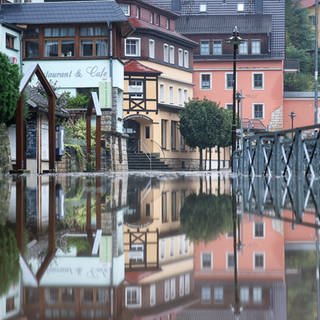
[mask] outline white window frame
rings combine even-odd
[[[184,104],[188,103],[188,90],[186,89],[184,89]]]
[[[165,99],[165,88],[163,83],[160,83],[159,88],[159,99],[160,103],[164,103]]]
[[[225,89],[228,90],[233,90],[233,73],[231,72],[226,72],[225,75]],[[229,88],[228,83],[228,76],[232,75],[230,76],[232,76],[232,84]]]
[[[183,49],[179,48],[178,51],[178,66],[184,67],[183,66]]]
[[[256,271],[261,271],[265,270],[266,263],[266,259],[265,252],[254,252],[253,255],[253,269]],[[261,266],[256,266],[256,262],[255,260],[256,256],[262,256],[263,258],[263,264],[262,268]]]
[[[164,282],[164,301],[166,301],[166,302],[170,300],[170,280],[168,279],[167,278]]]
[[[223,287],[214,287],[213,294],[214,302],[217,303],[223,303],[224,297],[224,291]]]
[[[239,45],[238,52],[239,55],[248,55],[248,42],[247,40],[243,40]]]
[[[222,55],[222,46],[222,40],[218,39],[214,39],[213,42],[212,46],[213,50],[213,55]],[[215,42],[219,42],[220,44],[219,48],[221,49],[221,50],[217,51],[215,49]]]
[[[141,307],[141,287],[139,286],[130,286],[125,288],[125,306],[128,308],[136,308]],[[137,303],[133,304],[129,304],[128,301],[128,294],[131,290],[136,292],[137,296]]]
[[[184,296],[185,292],[185,277],[184,275],[180,275],[179,278],[179,295],[180,297]]]
[[[262,72],[253,72],[252,75],[252,90],[264,90],[264,73]],[[257,75],[261,75],[262,77],[262,83],[261,87],[257,86],[256,88],[255,83],[255,76]]]
[[[264,119],[265,107],[263,103],[253,103],[252,106],[252,118],[255,119]],[[255,117],[255,106],[257,106],[258,105],[262,105],[262,117]]]
[[[262,221],[255,221],[253,224],[253,238],[256,239],[264,239],[265,237],[265,223]],[[258,224],[262,224],[263,226],[263,235],[261,236],[256,236],[256,225]]]
[[[175,299],[176,295],[176,280],[175,278],[171,278],[170,281],[170,298],[171,300]]]
[[[252,294],[253,303],[256,304],[261,304],[262,302],[262,288],[260,287],[253,287]]]
[[[169,60],[170,64],[174,64],[175,62],[175,47],[171,45],[170,44],[169,51]]]
[[[205,3],[201,3],[199,6],[199,12],[207,12],[207,4]]]
[[[169,48],[168,44],[164,43],[166,44],[163,44],[163,61],[168,63],[169,61]]]
[[[225,105],[225,109],[228,110],[232,111],[233,105],[233,103],[226,103]],[[230,236],[229,235],[228,233],[227,236],[228,238],[232,238],[233,236],[234,235]],[[229,107],[230,105],[230,109]]]
[[[235,260],[234,253],[228,252],[226,252],[226,269],[229,270],[233,270],[234,268],[234,266],[229,266],[229,256],[233,255],[231,256],[233,256],[233,260],[234,258]],[[235,266],[235,262],[234,260],[234,264]]]
[[[185,286],[184,284],[185,288],[185,295],[188,295],[190,292],[190,274],[188,273],[186,274],[185,275]]]
[[[254,55],[260,55],[261,53],[261,40],[259,39],[252,39],[251,42],[251,54]],[[256,45],[259,44],[259,46]],[[259,50],[256,49],[258,48]]]
[[[212,73],[205,72],[207,73],[200,73],[200,89],[203,90],[212,90]],[[206,87],[205,89],[203,86],[202,76],[204,76],[205,75],[209,75],[210,79],[209,80],[209,88]]]
[[[155,40],[151,39],[149,39],[149,58],[154,59],[155,57]]]
[[[174,240],[173,236],[170,240],[170,257],[173,257],[174,255]]]
[[[169,102],[170,104],[174,104],[174,88],[173,86],[169,86]]]
[[[211,303],[212,295],[212,291],[210,286],[202,286],[201,289],[201,303],[205,304],[209,304]]]
[[[183,105],[183,99],[182,92],[182,88],[178,88],[178,105],[181,106]]]
[[[150,285],[150,306],[154,306],[156,303],[156,285],[157,284],[153,283],[151,284]]]
[[[210,55],[210,40],[208,39],[201,39],[200,42],[200,55]],[[207,47],[207,51],[206,53],[203,49],[202,43],[203,44],[205,43],[207,44],[206,49]]]
[[[185,68],[189,68],[189,52],[188,50],[184,50],[184,66]]]
[[[130,4],[127,4],[123,3],[118,5],[120,6],[120,7],[125,16],[130,16]]]
[[[125,41],[125,56],[134,56],[139,57],[141,54],[141,39],[139,38],[135,38],[129,37],[131,38],[126,38]],[[136,54],[128,53],[127,50],[127,41],[129,40],[132,41],[130,40],[136,41],[136,47],[137,45],[136,51],[137,53]]]
[[[201,252],[201,270],[208,271],[212,270],[213,268],[213,256],[212,252],[204,251],[205,252]],[[204,255],[210,255],[210,267],[205,267],[203,266],[204,258],[203,260]]]
[[[130,80],[129,83],[129,88],[134,88],[133,89],[133,94],[130,95],[131,98],[136,99],[143,99],[144,95],[143,88],[143,80],[140,80],[136,79],[134,80]],[[130,89],[129,90],[130,93]],[[135,88],[137,89],[134,89]]]
[[[240,302],[245,303],[249,303],[250,297],[250,292],[249,287],[240,287]]]
[[[165,241],[166,240],[162,239],[160,241],[160,260],[166,259],[165,258],[166,254]]]

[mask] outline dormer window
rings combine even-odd
[[[121,9],[122,9],[123,12],[125,16],[130,16],[130,4],[119,4]]]
[[[237,11],[239,12],[243,12],[244,10],[244,3],[238,3],[237,6]]]
[[[153,24],[154,22],[154,16],[153,12],[150,12],[150,23]]]
[[[207,5],[205,4],[200,4],[199,8],[199,12],[206,12],[207,10]]]
[[[136,18],[139,19],[140,19],[140,8],[138,7],[136,7]]]
[[[170,27],[170,21],[167,17],[166,22],[166,29],[168,29],[169,31]]]

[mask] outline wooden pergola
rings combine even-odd
[[[45,76],[39,65],[38,64],[31,67],[25,74],[20,82],[19,89],[19,99],[17,103],[16,114],[16,172],[22,171],[26,169],[26,143],[25,124],[23,108],[24,106],[24,98],[23,94],[25,89],[30,81],[34,75],[36,75],[47,95],[48,101],[48,115],[49,137],[49,171],[55,171],[55,160],[56,144],[55,121],[56,95],[54,91],[49,82]]]

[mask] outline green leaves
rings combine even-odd
[[[14,118],[17,104],[19,97],[19,84],[20,80],[19,67],[16,65],[11,63],[6,55],[0,52],[0,123],[7,123]]]

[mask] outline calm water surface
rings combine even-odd
[[[295,184],[279,180],[272,181],[231,178],[227,174],[207,173],[146,173],[91,175],[30,176],[8,177],[0,180],[0,319],[148,319],[152,320],[175,319],[320,319],[319,304],[319,280],[316,273],[319,263],[319,241],[317,231],[316,211],[319,206],[319,193],[312,183]]]

